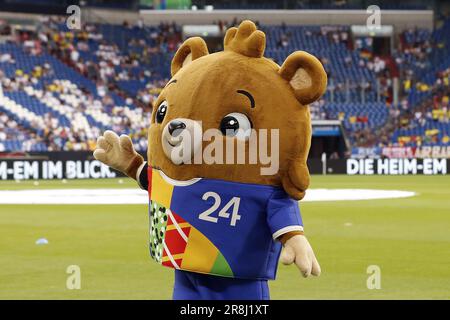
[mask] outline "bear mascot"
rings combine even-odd
[[[158,264],[175,269],[173,299],[269,299],[268,280],[275,279],[279,257],[283,264],[296,264],[304,277],[320,275],[321,270],[313,251],[304,234],[298,203],[304,196],[310,180],[306,162],[311,142],[311,123],[308,105],[316,100],[324,93],[327,83],[326,72],[317,58],[303,51],[297,51],[289,55],[281,66],[263,56],[266,42],[265,34],[250,21],[244,21],[239,26],[228,29],[224,39],[224,51],[209,54],[205,41],[198,37],[189,38],[178,49],[171,63],[171,79],[164,87],[154,105],[148,136],[148,153],[147,162],[134,150],[130,137],[107,131],[98,138],[94,158],[136,180],[149,193],[149,247],[151,256]]]

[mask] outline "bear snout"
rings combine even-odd
[[[177,120],[172,120],[168,125],[168,130],[171,136],[176,137],[181,134],[181,133],[185,128],[186,130],[186,125],[184,122]]]

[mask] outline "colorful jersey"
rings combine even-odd
[[[252,279],[275,279],[281,244],[274,239],[289,231],[303,230],[298,203],[287,195],[283,189],[271,186],[263,185],[238,183],[212,179],[194,179],[187,181],[177,181],[169,178],[161,171],[145,166],[140,175],[140,182],[143,187],[148,189],[150,204],[150,254],[159,264],[177,269],[194,272],[229,277]]]

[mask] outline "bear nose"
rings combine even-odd
[[[186,128],[186,124],[183,122],[176,120],[172,120],[168,125],[168,130],[170,134],[171,135],[175,137],[179,135],[180,134],[182,130]]]

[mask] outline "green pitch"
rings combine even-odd
[[[313,176],[311,188],[362,188],[406,190],[418,192],[416,197],[399,199],[331,202],[308,202],[301,205],[307,235],[322,266],[322,277],[303,279],[294,266],[280,266],[277,280],[270,283],[272,299],[450,299],[450,176]],[[0,205],[0,299],[171,299],[173,271],[160,266],[150,260],[147,247],[148,233],[147,206],[141,205]],[[60,181],[41,181],[37,187],[32,182],[0,182],[0,189],[67,188],[128,188],[136,186],[131,180],[110,180]],[[81,290],[68,290],[66,286],[68,265],[78,265],[81,269]],[[368,278],[367,269],[370,265],[379,266],[381,271],[381,289],[368,290],[366,283]],[[48,245],[36,245],[35,241],[40,238],[48,238]]]

